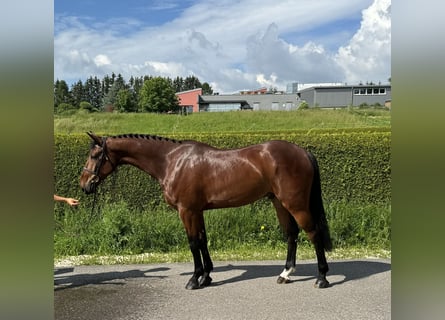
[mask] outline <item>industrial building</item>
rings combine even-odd
[[[333,108],[350,106],[377,105],[384,106],[388,104],[388,101],[391,101],[391,85],[347,85],[337,86],[315,86],[298,91],[298,95],[302,101],[306,101],[309,107]]]
[[[302,102],[306,102],[309,107],[330,108],[339,108],[351,106],[373,105],[390,106],[391,96],[391,85],[352,85],[326,84],[318,85],[314,84],[313,86],[305,87],[292,93],[276,92],[269,92],[264,87],[257,90],[247,91],[242,91],[238,94],[228,94],[202,95],[201,88],[177,93],[181,106],[188,112],[217,112],[241,110],[251,110],[255,111],[268,110],[278,110],[289,111],[298,109]],[[295,89],[298,86],[291,86]]]

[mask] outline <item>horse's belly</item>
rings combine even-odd
[[[236,179],[236,181],[224,181],[224,179],[211,188],[206,189],[208,205],[207,207],[212,208],[237,207],[249,204],[263,197],[270,192],[270,189],[266,183],[258,180],[252,181],[248,181],[241,179]]]

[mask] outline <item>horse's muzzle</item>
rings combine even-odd
[[[87,194],[91,194],[95,192],[96,192],[98,184],[99,184],[100,180],[101,179],[97,176],[93,176],[93,177],[89,179],[85,185],[81,186],[82,190]]]
[[[93,183],[90,183],[86,185],[87,186],[82,187],[82,191],[83,190],[85,194],[91,194],[95,192],[96,191],[96,187],[97,185]]]

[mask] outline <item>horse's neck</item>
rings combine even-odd
[[[175,147],[173,144],[166,141],[158,140],[152,138],[148,139],[135,138],[131,139],[121,139],[120,141],[116,140],[115,145],[115,150],[120,156],[119,163],[132,165],[144,171],[159,180],[162,179],[165,174],[166,160],[166,156],[171,149]]]

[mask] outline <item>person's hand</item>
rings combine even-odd
[[[73,207],[77,206],[79,204],[79,200],[72,198],[66,198],[66,203]]]

